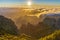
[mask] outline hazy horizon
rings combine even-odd
[[[0,7],[17,7],[24,6],[28,6],[29,3],[32,5],[30,6],[35,5],[46,5],[50,6],[48,5],[60,6],[60,0],[0,0]]]

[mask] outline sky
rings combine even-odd
[[[13,6],[18,5],[27,4],[28,1],[31,1],[33,5],[34,4],[37,4],[44,5],[42,4],[47,5],[60,5],[60,0],[0,0],[0,6],[9,6],[13,5],[11,6],[15,5]]]

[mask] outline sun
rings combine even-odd
[[[28,1],[27,4],[29,6],[33,5],[32,4],[31,1]]]

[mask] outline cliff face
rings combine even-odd
[[[60,14],[46,14],[46,16],[43,21],[44,23],[50,26],[55,27],[58,29],[60,29]]]
[[[13,34],[14,35],[18,34],[18,30],[16,25],[15,24],[12,20],[5,17],[1,15],[0,16],[0,34],[5,34],[5,33],[9,34]]]

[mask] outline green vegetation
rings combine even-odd
[[[58,30],[53,33],[47,36],[41,38],[38,40],[60,40],[60,30]]]
[[[0,37],[0,40],[29,40],[31,39],[25,36],[18,36],[7,34],[3,35]]]
[[[24,34],[22,34],[19,36],[17,36],[9,34],[2,35],[0,36],[0,40],[60,40],[60,30],[58,30],[53,33],[47,36],[43,37],[39,39],[37,39],[31,38],[31,37]]]

